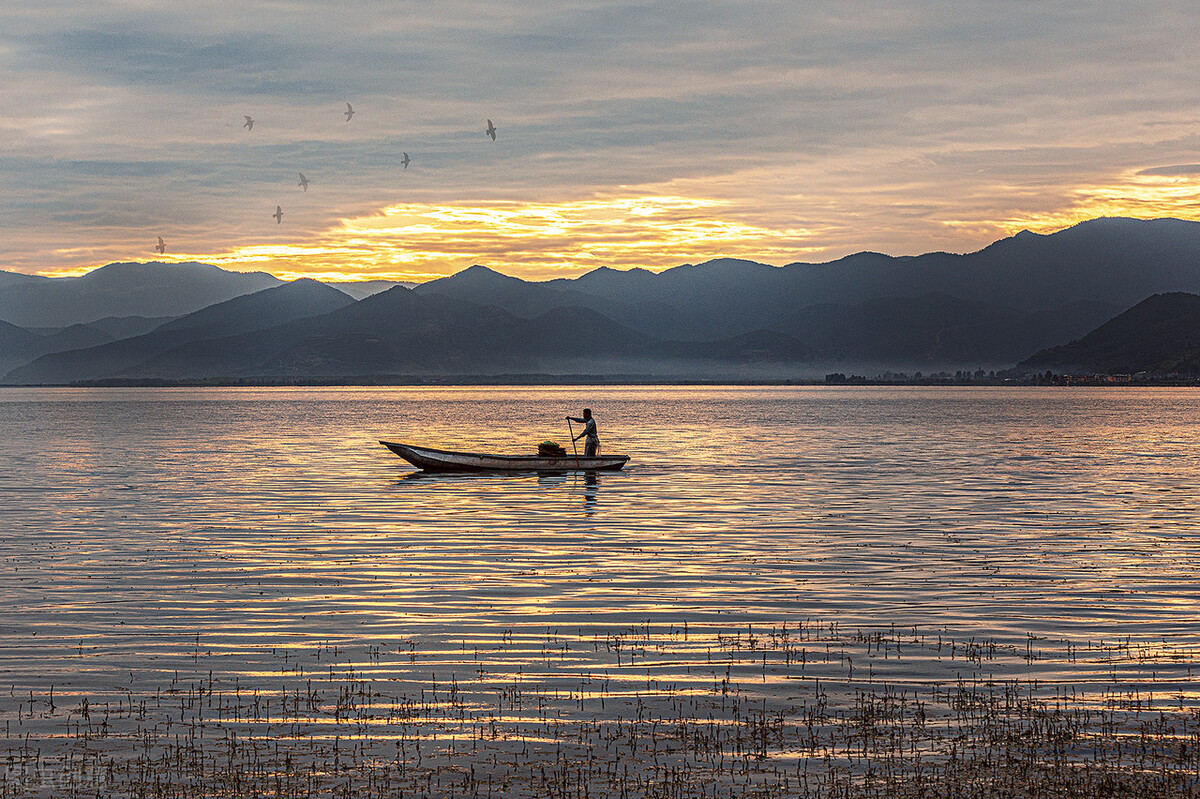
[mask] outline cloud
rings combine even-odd
[[[1181,164],[1143,169],[1136,174],[1142,176],[1183,177],[1189,177],[1195,175],[1200,175],[1200,164]]]
[[[868,249],[899,253],[974,249],[1015,220],[1071,216],[1084,206],[1080,192],[1131,191],[1129,208],[1150,211],[1142,186],[1130,178],[1148,163],[1186,164],[1195,157],[1200,86],[1192,73],[1196,37],[1186,24],[1191,8],[1177,1],[973,4],[931,0],[640,3],[565,0],[535,5],[461,0],[405,4],[353,0],[331,9],[315,0],[246,3],[84,2],[16,4],[0,12],[0,103],[6,110],[0,129],[0,268],[45,271],[81,267],[89,257],[136,258],[148,235],[168,231],[194,251],[225,254],[294,245],[287,267],[297,272],[309,252],[315,269],[328,269],[321,240],[349,220],[384,215],[393,207],[563,207],[613,198],[680,197],[707,203],[713,228],[733,225],[759,243],[738,242],[738,252],[782,261]],[[526,263],[524,243],[506,255],[480,230],[481,256]],[[262,228],[260,210],[285,206],[285,225]],[[347,269],[391,269],[389,246],[375,266],[357,256]],[[489,116],[501,127],[495,144],[481,133]],[[301,170],[314,182],[303,198],[294,185]],[[620,264],[645,256],[646,248],[630,247]],[[1168,199],[1162,208],[1190,214],[1189,205]],[[340,114],[349,100],[358,112],[350,124]],[[253,132],[241,128],[243,113],[257,119]],[[562,241],[563,265],[579,261]],[[404,151],[414,159],[408,171],[396,164]]]
[[[328,277],[349,271],[363,277],[403,280],[420,280],[452,274],[475,263],[484,263],[534,279],[573,276],[600,266],[663,269],[683,262],[707,260],[715,255],[777,257],[798,252],[811,232],[800,228],[767,230],[724,216],[719,201],[673,196],[625,196],[559,203],[502,202],[444,205],[409,203],[343,221],[306,241],[243,245],[227,252],[174,252],[175,259],[202,261],[241,268],[263,268],[285,277],[313,276]],[[787,242],[787,247],[763,246],[764,238]]]
[[[999,222],[999,226],[1009,234],[1024,230],[1046,233],[1098,217],[1173,218],[1200,219],[1200,179],[1188,179],[1186,175],[1200,175],[1200,166],[1189,166],[1164,168],[1170,170],[1194,170],[1190,172],[1162,172],[1162,168],[1136,170],[1132,169],[1098,184],[1077,186],[1071,189],[1064,200],[1055,206],[1039,212],[1023,213]]]

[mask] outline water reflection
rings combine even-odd
[[[1194,445],[1200,414],[1193,391],[568,387],[551,388],[1,391],[4,531],[0,538],[0,667],[9,683],[7,720],[28,724],[34,704],[50,713],[50,688],[70,686],[70,708],[128,685],[150,698],[178,689],[177,674],[202,674],[207,696],[244,697],[248,681],[303,690],[312,674],[329,674],[329,697],[341,695],[329,659],[423,701],[435,673],[442,689],[475,680],[481,708],[496,699],[560,702],[543,720],[589,695],[580,673],[639,703],[663,697],[673,715],[680,696],[711,696],[723,712],[730,691],[754,682],[754,699],[734,706],[788,711],[801,678],[956,684],[965,662],[995,677],[1151,691],[1157,697],[1196,696],[1200,562],[1200,480]],[[633,454],[635,467],[617,473],[433,474],[410,470],[375,442],[414,430],[443,448],[514,450],[545,437],[545,420],[581,400],[604,413],[606,446]]]
[[[589,517],[594,513],[596,506],[596,500],[598,485],[598,476],[596,471],[587,471],[584,475],[584,503]]]
[[[6,526],[0,553],[12,567],[0,584],[0,626],[71,631],[77,640],[119,634],[131,663],[179,630],[218,631],[229,641],[271,634],[309,639],[346,634],[345,613],[371,631],[410,636],[417,621],[459,629],[570,624],[584,619],[677,621],[698,616],[759,620],[838,617],[847,625],[885,628],[896,621],[1022,641],[1026,633],[1156,639],[1180,635],[1182,614],[1196,611],[1193,586],[1200,577],[1200,477],[1193,447],[1200,411],[1190,391],[1039,391],[750,388],[545,388],[8,391],[0,395],[7,426],[0,457],[13,466],[1,484]],[[581,402],[604,413],[606,447],[633,455],[633,467],[616,473],[430,474],[412,470],[375,442],[415,432],[441,448],[516,451],[545,437],[547,421]],[[20,652],[30,641],[0,635],[0,643]]]
[[[503,473],[479,472],[435,472],[420,470],[406,472],[395,482],[395,486],[401,486],[407,483],[424,483],[431,484],[436,483],[459,482],[474,480],[488,480],[510,476]],[[511,473],[511,476],[528,476],[528,474]]]
[[[430,489],[453,486],[475,488],[483,484],[489,486],[493,492],[490,497],[493,502],[503,495],[506,490],[516,485],[515,491],[520,491],[520,486],[532,483],[540,489],[557,491],[566,488],[582,496],[585,515],[590,518],[596,511],[601,476],[596,470],[552,472],[431,472],[418,470],[406,473],[390,483],[393,488],[419,488]],[[459,495],[458,500],[463,502],[488,501],[472,491]],[[439,502],[456,501],[440,494]],[[480,505],[479,512],[486,512],[486,505]]]

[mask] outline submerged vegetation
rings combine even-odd
[[[1200,711],[1191,666],[1197,653],[1165,643],[966,639],[912,629],[846,632],[834,624],[808,622],[767,627],[680,626],[533,632],[504,630],[479,638],[304,644],[234,654],[210,651],[198,636],[189,655],[151,673],[123,673],[85,643],[62,656],[97,687],[87,690],[61,685],[7,685],[0,706],[6,737],[0,797],[77,797],[793,797],[1200,796]]]

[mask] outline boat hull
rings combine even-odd
[[[446,451],[380,440],[381,444],[400,457],[422,470],[444,472],[555,472],[609,470],[621,470],[630,458],[626,455],[576,456],[500,455]]]

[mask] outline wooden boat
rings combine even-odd
[[[518,455],[501,455],[447,451],[380,440],[381,444],[397,455],[420,469],[427,471],[523,472],[552,472],[610,470],[620,470],[630,460],[628,455],[577,456],[572,453],[562,456]]]

